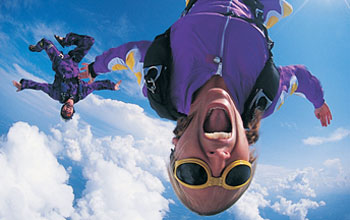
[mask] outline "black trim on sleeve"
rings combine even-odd
[[[22,79],[18,82],[21,84],[21,90],[24,89],[23,81],[26,79]]]
[[[93,66],[94,62],[90,63],[88,66],[88,70],[91,75],[92,78],[96,78],[97,76],[96,72],[94,70]]]

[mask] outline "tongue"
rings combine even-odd
[[[229,119],[223,109],[214,109],[210,114],[205,121],[204,126],[204,131],[208,133],[221,132],[231,132],[231,128]]]

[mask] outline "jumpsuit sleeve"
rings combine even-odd
[[[131,42],[127,43],[115,48],[112,48],[104,52],[103,54],[96,57],[93,63],[89,64],[89,71],[92,77],[94,78],[102,73],[107,73],[113,71],[127,71],[133,73],[136,77],[139,84],[140,85],[142,77],[143,61],[148,48],[152,41],[138,41],[136,42]]]
[[[30,80],[25,79],[21,79],[20,81],[21,85],[21,89],[27,89],[40,90],[47,94],[52,98],[56,100],[58,100],[54,95],[54,90],[52,84],[44,83],[40,83]]]
[[[295,91],[296,94],[302,94],[313,104],[315,109],[321,107],[325,101],[324,98],[324,94],[321,85],[320,81],[308,71],[306,67],[302,65],[295,65],[297,66],[292,66],[286,67],[287,71],[291,71],[296,77],[298,82],[298,85]]]
[[[275,98],[271,106],[265,112],[263,117],[265,118],[274,112],[280,109],[285,102],[287,97],[294,94],[305,98],[312,103],[315,109],[321,107],[325,101],[324,96],[323,90],[320,82],[316,77],[312,75],[304,65],[292,65],[288,66],[278,67],[280,74],[280,84],[277,96]]]
[[[114,90],[115,84],[115,83],[109,80],[100,80],[98,81],[94,81],[94,82],[90,84],[86,83],[83,84],[83,88],[81,96],[82,96],[82,99],[89,95],[91,93],[96,90]]]

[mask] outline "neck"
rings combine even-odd
[[[213,88],[220,88],[224,90],[230,94],[230,93],[226,85],[224,79],[220,76],[215,76],[217,75],[213,76],[200,88],[194,93],[192,99],[192,103],[194,102],[197,97],[201,92],[202,91],[206,91]]]

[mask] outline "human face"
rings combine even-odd
[[[63,107],[62,111],[66,113],[64,114],[68,117],[70,117],[73,113],[74,109],[73,107],[73,103],[71,102],[66,102]]]
[[[222,78],[220,77],[213,77],[200,89],[191,106],[189,114],[193,114],[193,118],[180,139],[174,139],[173,142],[175,145],[175,158],[179,160],[187,158],[198,158],[206,162],[211,170],[213,177],[219,177],[226,166],[236,160],[249,160],[249,147],[242,121],[239,113],[234,103]],[[217,186],[210,187],[203,189],[191,189],[181,186],[185,192],[190,194],[197,198],[208,199],[213,192],[213,190],[218,191]],[[229,198],[233,194],[235,190],[231,192],[222,188],[222,195]]]

